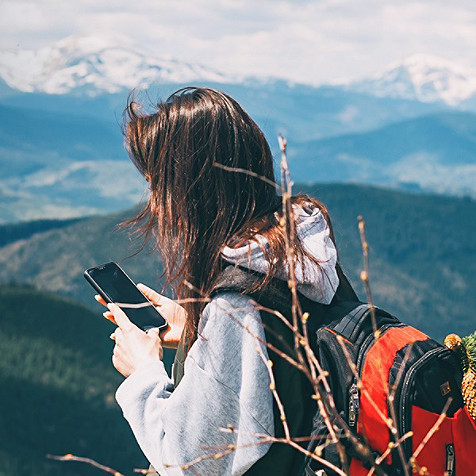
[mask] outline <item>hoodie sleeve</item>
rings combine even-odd
[[[193,466],[197,474],[216,475],[241,475],[268,451],[270,444],[253,444],[260,440],[258,435],[274,435],[273,410],[273,399],[269,386],[269,377],[266,367],[256,349],[258,345],[268,359],[267,347],[258,341],[266,339],[259,313],[245,296],[235,293],[225,293],[216,297],[206,307],[199,323],[199,336],[191,348],[185,362],[184,376],[175,391],[162,362],[152,362],[139,368],[121,384],[116,394],[116,398],[124,413],[144,454],[161,475],[195,474],[192,469],[188,472],[181,467],[205,455],[215,455],[235,445],[236,449],[222,458],[207,458]],[[231,432],[221,431],[231,426],[237,431]]]

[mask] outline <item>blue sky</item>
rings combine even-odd
[[[420,0],[321,0],[241,0],[114,0],[3,0],[0,4],[0,46],[11,50],[44,47],[70,35],[91,35],[133,43],[155,55],[204,65],[232,74],[281,77],[307,83],[331,82],[339,79],[358,78],[375,72],[394,61],[415,53],[436,55],[468,67],[476,67],[476,1]]]

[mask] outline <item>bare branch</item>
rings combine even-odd
[[[280,398],[276,389],[276,384],[272,368],[273,364],[272,360],[267,360],[260,346],[257,345],[256,349],[263,362],[266,366],[270,379],[270,383],[269,387],[272,393],[278,407],[280,413],[280,417],[283,427],[286,439],[291,440],[290,432],[286,417],[285,410]]]
[[[273,181],[264,176],[258,174],[254,172],[247,169],[231,167],[227,166],[214,161],[213,166],[226,171],[245,174],[255,178],[257,178],[279,190],[280,190],[280,186]]]
[[[323,465],[334,471],[341,476],[347,476],[346,472],[345,472],[328,461],[316,454],[310,452],[298,444],[295,439],[281,438],[277,438],[262,434],[252,435],[259,437],[259,440],[241,445],[236,445],[230,444],[222,451],[218,453],[213,453],[205,454],[191,461],[181,465],[163,465],[167,467],[174,467],[179,466],[182,470],[186,470],[203,461],[210,459],[220,459],[230,454],[240,448],[247,448],[255,445],[279,443],[289,445],[291,446],[305,455],[317,461]],[[221,430],[231,433],[239,433],[239,430],[232,427]]]
[[[368,304],[369,304],[371,315],[373,331],[374,331],[374,336],[376,340],[380,337],[377,328],[376,318],[375,311],[375,307],[373,303],[369,280],[369,246],[365,234],[365,222],[361,215],[358,218],[359,226],[358,224],[361,241],[364,261],[364,269],[361,273],[360,277],[364,284],[366,292]]]
[[[376,466],[380,465],[389,455],[392,450],[397,446],[401,446],[401,443],[412,436],[413,435],[412,431],[408,432],[396,441],[395,442],[391,442],[389,443],[387,448],[375,461],[375,466],[373,466],[367,475],[367,476],[371,476],[375,472]]]
[[[114,475],[115,476],[124,476],[123,474],[116,470],[107,466],[101,464],[90,458],[76,456],[71,454],[67,454],[63,456],[61,456],[48,454],[45,456],[49,459],[65,462],[63,461],[73,461],[78,462],[85,463],[106,472]]]
[[[362,216],[358,216],[358,225],[362,248],[364,265],[364,268],[361,272],[360,278],[364,284],[371,316],[373,332],[375,340],[380,339],[380,332],[377,328],[376,314],[375,312],[370,285],[369,264],[369,245],[365,233],[365,222]],[[387,425],[390,429],[393,436],[397,441],[399,440],[398,429],[393,401],[393,394],[389,395],[387,390],[388,399],[390,404],[391,421]],[[408,467],[401,445],[398,445],[398,453],[401,461],[405,476],[409,476]],[[380,364],[380,362],[378,362],[379,375],[382,381],[382,387],[387,389],[386,381],[386,377]]]

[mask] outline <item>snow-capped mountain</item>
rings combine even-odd
[[[125,42],[119,43],[94,37],[68,37],[50,47],[45,47],[35,50],[0,50],[0,76],[11,88],[24,92],[41,92],[51,94],[80,93],[95,96],[104,93],[113,93],[137,87],[146,87],[154,83],[182,83],[200,79],[214,82],[227,83],[232,79],[221,73],[202,66],[151,56],[138,48]]]
[[[52,94],[75,94],[95,96],[105,93],[114,93],[138,87],[146,87],[155,83],[188,83],[198,80],[219,83],[248,83],[251,78],[232,76],[195,64],[191,64],[150,54],[124,39],[106,39],[98,37],[73,37],[66,38],[51,46],[33,50],[0,50],[0,77],[10,88],[24,92],[36,92]],[[390,64],[386,69],[370,77],[333,86],[350,91],[361,92],[384,98],[399,98],[428,103],[445,103],[453,107],[476,95],[476,71],[437,57],[425,55],[412,55],[402,61]],[[253,78],[254,83],[271,84],[276,78]]]
[[[455,63],[433,56],[417,54],[408,57],[400,62],[394,62],[382,71],[367,79],[347,84],[348,88],[355,91],[368,93],[380,97],[389,97],[416,100],[423,102],[443,102],[451,106],[455,106],[476,94],[476,70],[463,67]]]

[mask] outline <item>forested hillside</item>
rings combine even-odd
[[[322,200],[328,207],[334,224],[343,267],[349,274],[361,297],[365,298],[358,276],[362,265],[360,242],[357,227],[357,216],[362,214],[366,221],[368,237],[371,249],[371,283],[376,303],[441,340],[450,331],[466,334],[476,328],[476,321],[473,311],[476,307],[476,294],[472,291],[476,283],[475,243],[476,221],[476,204],[475,200],[403,193],[370,187],[326,184],[310,186],[296,186],[295,191],[305,191]],[[42,289],[53,290],[74,298],[99,312],[99,307],[93,299],[93,292],[82,276],[84,268],[112,260],[118,261],[134,279],[160,289],[160,264],[158,256],[144,253],[128,258],[139,246],[140,242],[133,242],[124,231],[114,231],[116,224],[132,214],[128,213],[93,218],[61,228],[56,228],[0,248],[0,282],[28,283]]]
[[[53,476],[100,475],[101,471],[79,463],[61,463],[45,459],[47,454],[73,454],[92,458],[131,475],[133,468],[146,468],[146,462],[114,398],[114,393],[122,378],[113,368],[111,362],[112,341],[108,337],[114,326],[98,314],[90,311],[68,299],[26,287],[0,286],[0,347],[2,351],[0,362],[0,476],[23,475]]]
[[[35,220],[26,222],[22,222],[6,225],[0,225],[0,247],[4,246],[9,243],[23,239],[27,239],[33,235],[39,233],[54,229],[63,228],[79,221],[83,218],[74,218],[72,219],[66,219],[62,220],[52,219]]]
[[[452,331],[467,334],[476,329],[476,296],[474,292],[476,267],[474,259],[476,255],[476,200],[411,194],[370,187],[337,185],[295,187],[325,201],[335,226],[341,261],[345,269],[349,271],[354,283],[359,283],[358,274],[362,266],[362,255],[357,225],[357,216],[362,215],[366,221],[367,237],[370,244],[370,277],[375,303],[395,314],[403,320],[417,326],[432,336],[442,341],[445,335]],[[361,298],[366,297],[360,282],[357,287]]]

